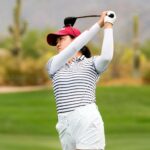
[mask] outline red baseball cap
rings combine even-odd
[[[72,35],[70,36],[76,37],[80,35],[81,33],[78,29],[71,26],[67,26],[63,28],[54,33],[51,33],[47,35],[47,40],[48,44],[52,46],[56,46],[57,42],[57,38],[61,36],[68,35]]]

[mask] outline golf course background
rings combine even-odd
[[[150,150],[150,34],[149,30],[150,20],[148,15],[150,12],[150,3],[148,6],[148,1],[132,0],[121,1],[117,0],[106,1],[86,0],[66,1],[46,0],[42,1],[32,0],[28,1],[22,0],[0,0],[1,4],[0,6],[1,10],[0,16],[1,20],[0,25],[0,111],[0,150],[61,150],[61,146],[59,140],[55,127],[57,120],[57,116],[54,95],[48,73],[46,67],[47,61],[59,52],[55,48],[48,45],[46,38],[49,33],[55,32],[63,27],[64,19],[69,16],[78,16],[99,14],[105,10],[112,10],[116,12],[117,18],[113,28],[114,32],[114,56],[106,72],[100,77],[100,81],[97,83],[96,96],[97,104],[104,120],[106,140],[106,150]],[[103,37],[103,28],[98,32],[91,41],[86,45],[91,51],[92,56],[97,56],[101,54]],[[87,18],[76,22],[75,26],[83,32],[91,27],[98,21],[98,18]]]
[[[10,93],[0,94],[0,150],[61,150],[61,148],[55,126],[57,119],[55,103],[53,92],[50,88],[31,92],[26,92]],[[106,136],[106,150],[150,150],[150,90],[150,86],[126,87],[121,86],[117,87],[97,87],[96,93],[97,103],[104,120]]]

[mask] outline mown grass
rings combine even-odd
[[[56,110],[53,92],[54,91],[45,89],[45,90],[30,92],[14,93],[0,94],[0,150],[61,150],[61,148],[58,137],[55,127],[57,120]],[[97,100],[97,104],[103,117],[105,123],[106,141],[106,150],[150,150],[149,138],[150,140],[150,86],[142,86],[140,87],[97,87],[96,96]]]

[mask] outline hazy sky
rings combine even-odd
[[[147,23],[140,25],[142,26],[140,27],[145,29],[148,23],[150,24],[149,14],[150,12],[150,5],[147,3],[143,3],[150,1],[148,0],[95,0],[22,0],[22,10],[21,15],[22,19],[26,19],[29,24],[29,28],[37,28],[42,29],[46,27],[52,27],[57,29],[63,26],[63,19],[67,16],[76,16],[94,14],[99,14],[100,11],[105,10],[111,9],[115,11],[117,14],[118,19],[115,28],[118,32],[119,33],[123,35],[128,36],[130,35],[130,30],[131,30],[128,25],[131,24],[133,14],[143,15],[144,16],[142,21]],[[0,0],[0,11],[1,9],[0,18],[0,35],[3,36],[7,34],[8,34],[8,26],[12,24],[13,20],[12,16],[13,8],[15,5],[15,0]],[[89,18],[87,22],[87,20],[77,22],[76,24],[81,30],[81,31],[88,27],[90,27],[93,23],[97,21],[96,19],[89,21]],[[146,36],[147,37],[150,32],[145,31],[145,32],[142,36]],[[141,28],[141,33],[143,32]]]

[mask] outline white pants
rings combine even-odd
[[[59,136],[63,150],[73,150],[80,149],[103,150],[105,146],[105,142],[104,127],[102,118],[95,103],[93,103],[88,105],[80,107],[71,112],[67,113],[59,114],[58,117],[58,124],[57,122],[56,128],[59,134]]]

